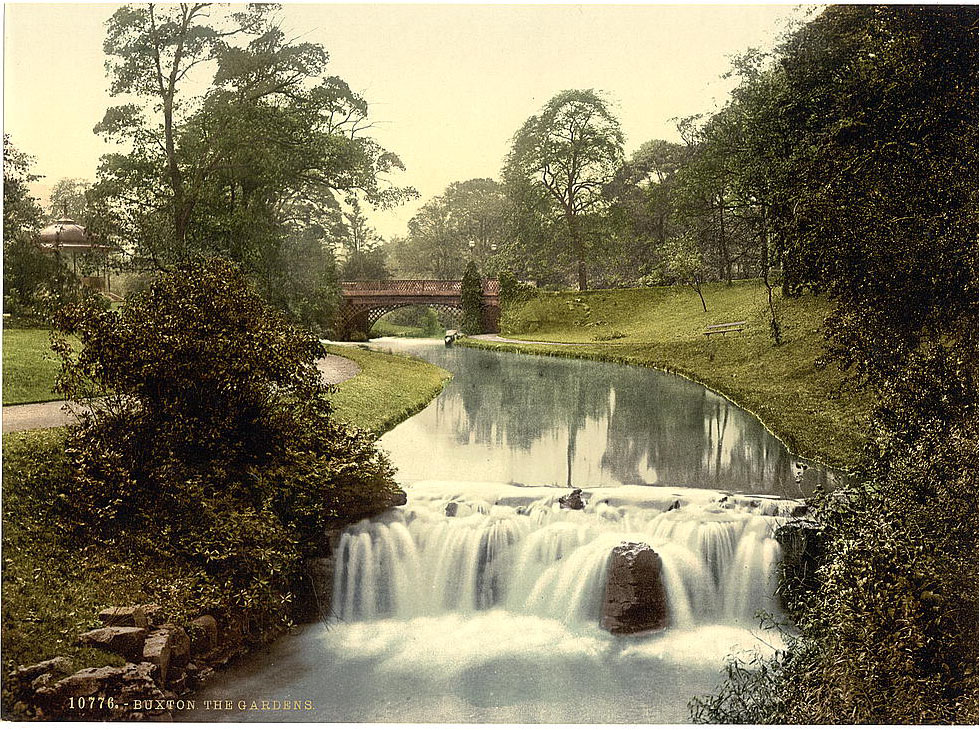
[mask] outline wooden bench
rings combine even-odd
[[[725,334],[728,332],[741,332],[746,326],[746,321],[740,321],[714,325],[710,325],[706,326],[703,334],[708,338],[713,334]]]

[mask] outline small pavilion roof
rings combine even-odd
[[[82,252],[111,250],[116,247],[98,242],[84,227],[73,220],[66,217],[53,222],[41,230],[34,239],[36,244],[44,250],[53,251]]]

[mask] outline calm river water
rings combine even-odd
[[[381,439],[410,498],[406,506],[348,528],[339,544],[332,618],[327,624],[311,625],[254,655],[205,689],[197,699],[199,708],[209,699],[302,703],[303,711],[200,711],[181,716],[190,720],[380,722],[684,722],[690,697],[711,691],[721,679],[725,657],[740,648],[768,652],[780,644],[778,635],[759,629],[758,611],[779,615],[772,576],[781,551],[772,533],[815,482],[833,478],[818,467],[809,468],[800,482],[794,458],[756,419],[702,386],[656,371],[594,362],[444,348],[441,342],[380,340],[372,346],[413,352],[455,374],[439,399]],[[599,626],[609,555],[621,542],[645,542],[661,556],[670,616],[669,629],[653,635],[613,636]],[[557,501],[571,486],[582,488],[587,507],[580,511],[561,509]]]

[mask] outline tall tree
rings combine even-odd
[[[237,13],[204,5],[122,8],[111,19],[106,45],[114,92],[136,94],[145,103],[111,108],[97,130],[112,138],[131,142],[130,153],[104,156],[94,196],[100,226],[135,244],[135,264],[159,270],[199,255],[223,255],[242,263],[268,301],[280,302],[295,316],[306,319],[318,310],[316,327],[325,326],[322,296],[335,288],[336,275],[332,247],[343,237],[342,200],[356,194],[375,206],[388,207],[417,194],[410,188],[396,187],[389,178],[404,167],[398,158],[365,135],[370,126],[367,102],[338,77],[327,75],[328,53],[318,44],[289,42],[271,20],[268,6]],[[214,74],[206,93],[188,99],[180,96],[192,73]]]
[[[606,207],[606,200],[602,194],[603,187],[611,181],[622,162],[624,138],[618,121],[603,98],[592,90],[569,90],[561,92],[551,99],[540,113],[529,118],[514,136],[511,150],[505,162],[504,179],[511,196],[519,196],[528,202],[530,208],[548,203],[554,217],[563,221],[567,247],[575,264],[579,289],[588,289],[587,269],[589,257],[587,227],[590,217],[600,217]]]
[[[88,205],[86,195],[91,186],[88,181],[76,178],[62,178],[52,187],[48,209],[48,215],[52,218],[59,218],[65,215],[70,218],[84,225],[88,225]]]

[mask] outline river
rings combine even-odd
[[[611,364],[443,347],[440,342],[384,339],[372,346],[415,353],[455,374],[436,401],[380,439],[410,497],[406,506],[348,528],[339,544],[332,619],[328,624],[310,625],[251,657],[207,687],[199,698],[310,703],[300,711],[197,712],[185,719],[259,721],[676,723],[686,721],[688,699],[711,691],[721,679],[725,657],[738,649],[769,653],[780,644],[778,633],[759,628],[758,612],[779,616],[773,580],[780,549],[772,533],[816,482],[832,482],[833,476],[817,466],[802,470],[788,450],[753,417],[713,392],[684,379],[656,371]],[[599,626],[610,551],[623,542],[645,542],[659,553],[670,613],[670,628],[655,634],[614,636]],[[583,489],[584,510],[561,509],[557,501],[573,487]]]

